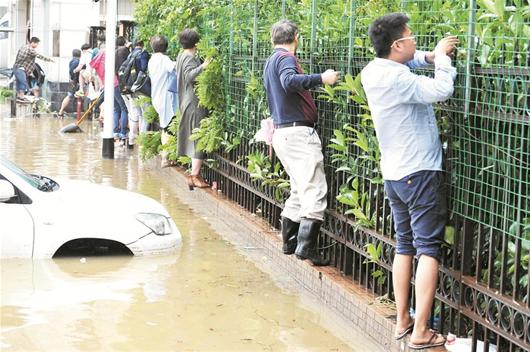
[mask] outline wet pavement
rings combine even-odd
[[[57,120],[49,117],[12,119],[0,114],[0,153],[26,170],[52,177],[70,177],[113,186],[145,194],[161,202],[168,210],[183,235],[183,243],[177,252],[161,256],[143,257],[98,257],[39,260],[1,259],[0,346],[1,351],[92,351],[113,350],[148,351],[381,351],[370,341],[366,341],[345,322],[320,306],[318,301],[295,287],[289,277],[276,273],[273,278],[256,267],[253,262],[226,241],[188,207],[182,204],[169,186],[171,180],[139,161],[136,151],[117,146],[114,160],[102,160],[99,126],[87,120],[82,126],[84,133],[60,135],[57,131],[72,120]],[[92,214],[79,214],[88,218]]]

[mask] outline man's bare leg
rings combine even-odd
[[[438,281],[438,271],[439,263],[437,259],[425,255],[421,255],[418,261],[418,266],[416,272],[415,288],[416,300],[415,323],[413,332],[411,336],[410,342],[414,344],[420,344],[425,343],[432,338],[432,334],[429,330],[427,322],[430,315],[431,310]]]
[[[61,107],[58,114],[60,116],[64,115],[64,111],[69,104],[70,102],[70,96],[67,95],[63,100],[61,104]]]
[[[409,295],[412,270],[412,265],[413,255],[408,255],[396,254],[393,263],[393,285],[397,309],[397,314],[396,335],[407,329],[411,323],[409,299]]]
[[[84,81],[83,71],[85,70],[81,70],[79,76],[79,90],[75,93],[77,93],[76,96],[84,96],[84,87],[85,79]]]

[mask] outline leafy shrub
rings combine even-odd
[[[5,103],[6,99],[13,96],[13,90],[6,88],[0,88],[0,103]]]
[[[155,132],[149,131],[151,132],[147,132],[139,134],[137,141],[139,145],[140,156],[143,161],[148,160],[158,155],[160,151],[161,145],[161,132]]]

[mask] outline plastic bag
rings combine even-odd
[[[257,141],[265,142],[267,145],[271,145],[274,132],[274,127],[273,120],[272,118],[269,118],[261,120],[260,124],[260,128],[255,135],[254,138]]]

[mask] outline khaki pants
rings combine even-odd
[[[272,144],[276,154],[280,160],[290,178],[291,186],[291,191],[290,196],[287,200],[281,215],[297,222],[304,218],[322,221],[324,217],[324,212],[327,206],[326,193],[327,195],[327,185],[324,170],[322,148],[321,142],[317,133],[314,129],[309,127],[298,126],[276,129],[274,132]]]

